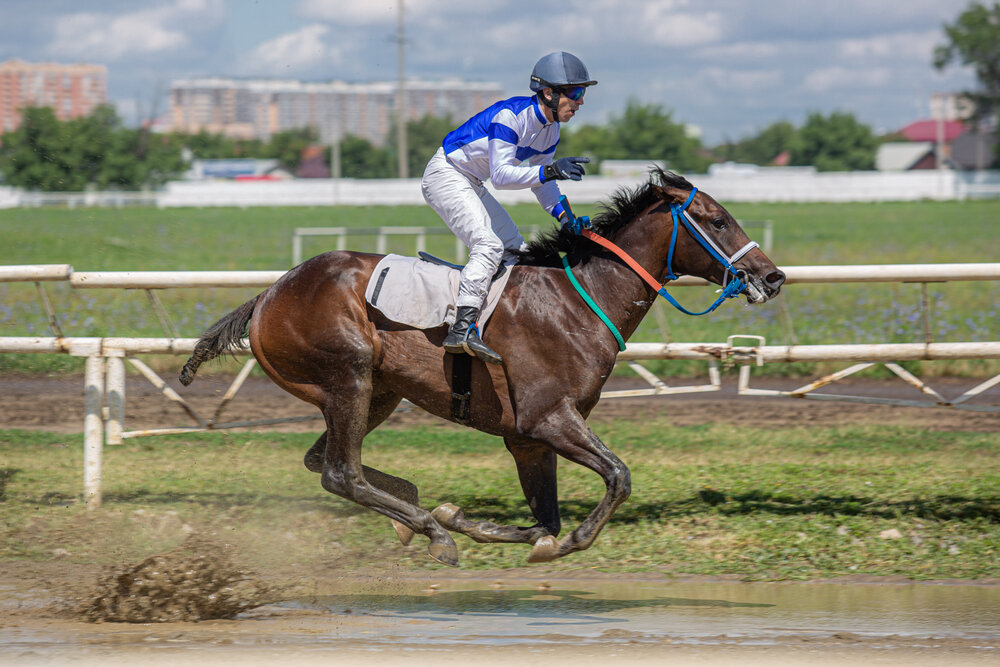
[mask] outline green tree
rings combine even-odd
[[[827,116],[817,113],[810,114],[805,124],[800,130],[791,152],[791,163],[797,165],[814,165],[818,171],[836,171],[869,170],[874,168],[877,142],[870,127],[859,122],[852,114],[844,112],[834,112]]]
[[[735,143],[728,143],[718,149],[721,155],[726,160],[764,165],[770,164],[782,152],[791,150],[797,138],[797,132],[794,126],[786,121],[780,121],[772,124],[757,134]]]
[[[560,156],[581,156],[590,158],[591,162],[586,167],[588,173],[598,173],[600,169],[600,163],[602,159],[611,158],[614,139],[611,131],[607,126],[585,125],[575,128],[570,125],[560,128],[560,142],[557,150]]]
[[[318,142],[318,134],[313,127],[287,130],[273,134],[268,144],[261,146],[262,154],[256,155],[247,155],[247,157],[264,157],[277,159],[283,168],[294,174],[301,163],[302,153],[305,148]]]
[[[66,126],[56,118],[53,109],[46,107],[24,108],[20,128],[2,135],[0,153],[0,167],[8,183],[18,187],[48,191],[65,191],[82,190],[86,182],[85,174],[73,170],[76,166]]]
[[[10,185],[45,191],[80,191],[91,185],[101,188],[137,189],[143,187],[159,185],[183,170],[184,166],[179,149],[168,138],[151,136],[148,131],[125,128],[111,106],[99,106],[88,116],[67,121],[59,121],[52,110],[46,107],[25,109],[19,130],[3,134],[0,150],[0,168]]]
[[[664,161],[673,169],[681,171],[703,171],[711,161],[701,153],[701,145],[698,139],[688,136],[683,125],[675,122],[671,112],[656,104],[643,104],[630,99],[622,116],[614,118],[604,127],[585,126],[574,132],[569,132],[565,144],[561,139],[558,151],[559,156],[582,155],[602,160],[606,159],[655,160]]]
[[[369,140],[353,135],[345,135],[340,143],[342,176],[350,178],[390,178],[396,175],[395,162],[387,149],[375,147]]]
[[[974,1],[958,17],[954,23],[943,26],[947,40],[946,44],[935,47],[933,63],[936,68],[943,69],[953,62],[974,68],[980,89],[976,91],[966,91],[965,95],[975,102],[977,109],[976,115],[980,120],[1000,109],[1000,3],[993,3],[991,7]]]
[[[419,178],[423,173],[428,161],[441,146],[445,136],[455,128],[456,124],[449,118],[427,115],[419,120],[407,122],[407,144],[408,166],[410,176]],[[394,130],[387,144],[391,147],[396,145]]]

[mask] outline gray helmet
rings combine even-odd
[[[597,84],[597,80],[591,80],[587,68],[579,58],[567,52],[560,51],[551,53],[541,58],[535,65],[531,75],[530,84],[530,89],[536,93],[545,88],[573,85],[591,86]]]

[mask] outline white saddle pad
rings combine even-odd
[[[367,302],[392,321],[421,329],[432,328],[455,322],[456,302],[461,271],[450,267],[436,264],[412,257],[388,254],[376,266],[367,285],[365,295]],[[501,276],[492,283],[477,325],[482,332],[497,304],[511,272],[509,265]]]

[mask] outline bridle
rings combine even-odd
[[[728,257],[712,239],[691,218],[687,210],[697,192],[697,188],[692,188],[691,193],[683,204],[670,204],[673,226],[667,261],[667,275],[659,282],[616,244],[586,228],[581,231],[581,235],[609,250],[620,258],[661,296],[682,312],[689,315],[698,316],[713,312],[724,300],[736,297],[748,288],[746,271],[734,268],[735,263],[759,245],[752,240]],[[692,312],[682,306],[667,291],[663,283],[678,278],[671,267],[678,236],[678,230],[682,224],[700,245],[716,260],[724,267],[724,276],[721,294],[711,306],[702,312]],[[569,272],[568,262],[564,256],[563,261],[565,269]]]

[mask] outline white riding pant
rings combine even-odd
[[[524,239],[510,216],[479,180],[456,169],[445,156],[443,148],[439,148],[426,167],[421,184],[424,200],[433,208],[456,235],[469,249],[469,259],[461,274],[457,305],[481,308],[486,298],[491,280],[502,261],[513,259],[512,251],[526,248]]]

